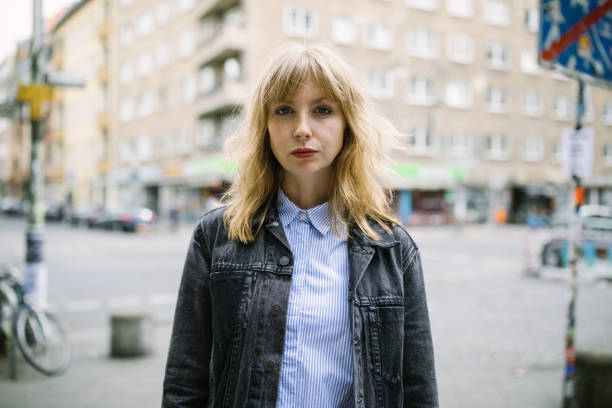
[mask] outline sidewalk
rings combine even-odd
[[[157,323],[154,327],[154,353],[146,357],[130,359],[109,358],[110,330],[91,331],[90,336],[85,336],[81,333],[78,338],[73,339],[73,354],[72,365],[64,375],[50,378],[42,375],[32,369],[20,356],[18,370],[18,381],[12,381],[9,377],[8,359],[0,359],[0,408],[110,408],[133,407],[159,407],[161,403],[162,384],[170,331],[170,323]]]

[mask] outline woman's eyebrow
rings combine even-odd
[[[335,103],[333,100],[326,96],[322,96],[316,99],[311,102],[312,104],[316,104],[320,103],[324,101],[330,103]]]

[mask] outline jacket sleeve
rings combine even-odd
[[[185,262],[177,300],[173,328],[169,349],[163,386],[162,407],[166,408],[175,407],[206,407],[209,397],[209,381],[210,377],[209,364],[211,353],[212,336],[211,329],[211,303],[209,285],[210,254],[202,229],[201,220],[195,229],[190,242]]]
[[[404,407],[414,407],[425,408],[438,407],[438,398],[434,362],[433,347],[428,314],[421,261],[418,249],[414,247],[404,271],[404,302],[405,306],[404,317],[403,381]]]

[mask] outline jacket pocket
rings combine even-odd
[[[211,272],[210,279],[212,308],[213,335],[215,350],[213,357],[213,372],[215,376],[214,380],[217,385],[216,400],[214,406],[228,407],[232,405],[232,400],[236,395],[236,383],[238,372],[240,350],[243,346],[250,296],[250,290],[254,276],[253,271],[229,270]]]

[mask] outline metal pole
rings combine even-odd
[[[47,272],[43,256],[44,230],[44,184],[43,163],[44,157],[42,140],[44,132],[44,117],[36,117],[33,113],[31,107],[31,135],[30,174],[28,185],[27,197],[30,205],[28,209],[26,236],[26,256],[25,285],[26,293],[31,301],[40,306],[45,307],[47,299]],[[41,57],[41,53],[43,38],[42,0],[33,0],[33,33],[31,53],[31,84],[41,83],[44,71],[44,61]]]
[[[578,272],[577,268],[578,262],[578,249],[580,229],[579,226],[580,221],[579,214],[579,210],[584,200],[584,188],[582,187],[580,178],[576,175],[572,175],[572,188],[569,224],[568,251],[569,263],[571,270],[571,278],[570,282],[571,298],[568,308],[568,321],[566,333],[566,347],[565,351],[566,365],[563,387],[563,408],[571,408],[576,406],[575,395],[575,366],[576,360],[575,337],[575,309],[578,292],[578,284],[577,280]],[[584,111],[584,83],[582,79],[579,79],[578,86],[577,110],[576,125],[576,133],[582,128],[582,123]]]

